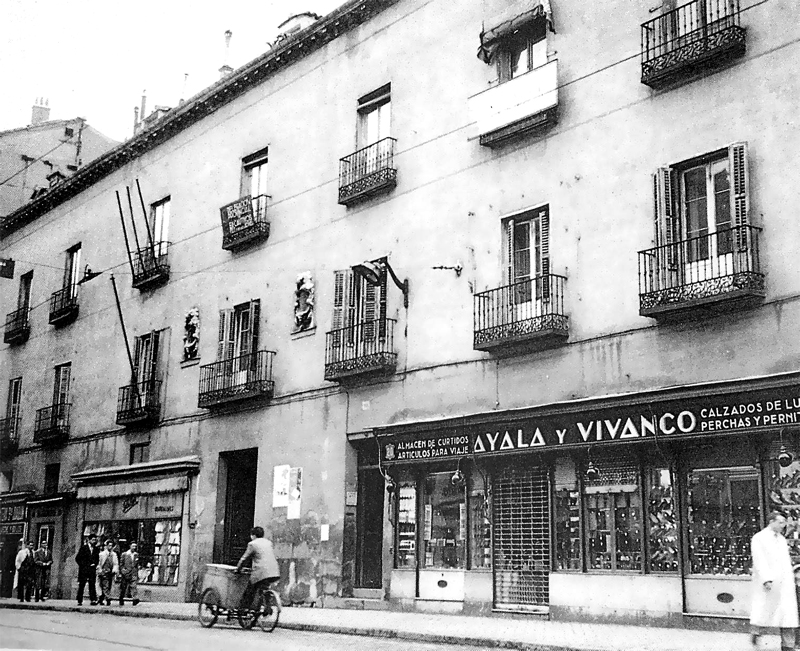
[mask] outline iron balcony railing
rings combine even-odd
[[[161,406],[160,399],[161,382],[157,380],[149,380],[120,387],[118,396],[116,422],[121,425],[125,425],[157,420],[159,415]]]
[[[20,426],[21,420],[19,416],[0,419],[0,451],[4,456],[14,454],[18,449]]]
[[[202,366],[200,370],[200,377],[198,403],[199,407],[207,408],[229,402],[254,398],[270,398],[274,392],[273,369],[274,351],[262,350],[256,352]]]
[[[244,246],[268,238],[270,230],[270,224],[267,220],[267,205],[268,195],[260,195],[253,197],[248,195],[224,206],[220,209],[223,232],[223,240],[222,249],[227,250],[235,250]]]
[[[552,336],[564,338],[568,335],[568,318],[565,314],[564,303],[566,277],[555,274],[542,274],[532,278],[523,280],[498,288],[478,293],[474,297],[474,348],[484,350],[498,346]]]
[[[339,204],[347,205],[364,197],[391,189],[396,185],[397,173],[394,164],[394,152],[396,139],[387,137],[340,159],[339,192]]]
[[[155,242],[153,246],[148,246],[138,249],[133,256],[133,287],[140,289],[166,281],[169,277],[170,268],[168,260],[168,254],[171,243],[166,241]]]
[[[325,379],[332,381],[355,375],[393,372],[397,363],[397,354],[394,348],[393,336],[395,319],[378,319],[363,322],[343,328],[331,331],[326,334]]]
[[[47,407],[37,410],[36,415],[34,434],[34,442],[44,443],[51,442],[58,442],[68,438],[70,427],[70,414],[71,404],[67,403],[58,403]]]
[[[728,298],[737,298],[743,294],[764,297],[764,275],[761,270],[759,247],[760,228],[749,225],[744,225],[656,247],[639,252],[639,278],[640,314],[649,315],[662,311],[684,307],[687,303],[717,301]]]
[[[641,27],[642,82],[655,87],[671,82],[676,75],[686,70],[691,70],[729,56],[739,56],[745,52],[745,29],[740,26],[740,11],[739,0],[693,0],[643,23]]]
[[[77,285],[71,284],[55,292],[51,295],[49,311],[49,322],[52,324],[62,324],[67,323],[75,319],[78,313],[78,304]]]
[[[8,314],[5,323],[4,342],[9,344],[22,343],[28,339],[30,333],[29,308],[25,307],[17,310]]]

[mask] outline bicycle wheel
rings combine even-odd
[[[203,627],[209,628],[215,624],[219,616],[220,597],[214,588],[207,588],[203,593],[199,602],[198,611],[198,620]]]
[[[263,593],[264,598],[261,602],[261,607],[259,612],[258,623],[261,628],[264,632],[270,632],[274,630],[278,623],[281,608],[279,596],[272,590],[268,590]]]

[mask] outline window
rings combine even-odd
[[[391,100],[391,84],[387,84],[358,100],[358,127],[357,132],[359,149],[366,147],[390,136]]]
[[[71,288],[71,294],[76,293],[77,284],[80,279],[80,270],[81,244],[77,244],[71,248],[66,252],[66,257],[63,283],[62,288]]]
[[[20,277],[18,300],[18,310],[23,313],[27,313],[30,307],[31,292],[33,275],[33,271],[31,270]]]
[[[647,468],[645,475],[647,494],[647,512],[646,516],[648,568],[650,572],[678,572],[678,542],[677,511],[671,473],[668,467],[656,467]]]
[[[547,63],[546,22],[541,20],[534,20],[513,33],[504,37],[498,49],[497,58],[498,76],[500,83],[508,81]]]
[[[373,341],[377,330],[378,337],[385,337],[387,308],[386,299],[386,271],[383,272],[380,286],[375,286],[368,283],[350,269],[335,272],[334,287],[334,306],[332,324],[332,331],[345,330],[344,339],[334,335],[334,347],[343,344],[354,345],[361,341]]]
[[[65,137],[69,138],[73,137],[74,133],[74,129],[71,127],[65,127],[65,129],[64,133]]]
[[[412,479],[399,482],[397,492],[397,509],[398,515],[396,568],[412,568],[416,566],[417,511],[417,496],[416,481]]]
[[[71,363],[66,363],[55,367],[54,391],[53,396],[53,405],[66,405],[69,401],[69,393],[71,374]]]
[[[130,458],[129,463],[131,464],[148,462],[150,457],[149,452],[150,443],[148,442],[133,444],[130,447]]]
[[[156,331],[136,337],[135,342],[134,362],[135,380],[136,384],[142,384],[151,382],[157,378],[157,367],[159,360],[159,349],[160,333]]]
[[[7,400],[6,418],[8,419],[8,437],[15,440],[19,434],[21,406],[22,377],[10,379]]]
[[[470,481],[470,488],[468,498],[469,509],[470,539],[469,543],[470,555],[470,569],[489,569],[492,565],[492,548],[491,525],[489,506],[489,495],[488,476],[479,472],[473,472]]]
[[[253,211],[256,218],[263,217],[266,209],[267,189],[267,177],[268,147],[248,156],[243,159],[242,190],[241,196],[250,196],[253,203]]]
[[[463,484],[454,485],[451,481],[452,472],[429,473],[425,478],[423,499],[424,519],[423,539],[424,567],[431,568],[466,568],[467,515],[465,490]]]
[[[258,351],[258,346],[260,315],[260,299],[254,299],[248,302],[238,305],[232,309],[220,310],[218,349],[216,358],[220,361],[236,358]]]
[[[549,276],[550,270],[549,241],[549,205],[526,212],[505,221],[504,232],[505,284],[513,285],[511,300],[517,304],[530,302],[534,298],[538,300],[548,300],[550,291]]]
[[[43,493],[45,495],[52,495],[58,492],[60,472],[60,463],[54,463],[45,465],[45,471]]]
[[[168,247],[168,231],[170,215],[170,196],[151,205],[150,226],[153,242],[154,254],[157,256],[166,255]]]

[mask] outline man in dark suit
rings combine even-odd
[[[88,582],[91,605],[97,605],[96,580],[96,569],[99,562],[100,547],[97,544],[97,535],[91,535],[86,543],[82,544],[76,556],[76,561],[78,565],[78,578],[79,584],[78,588],[77,601],[78,605],[82,605],[85,586]]]
[[[42,539],[40,543],[40,548],[34,553],[35,575],[35,585],[34,587],[35,601],[45,600],[49,597],[50,587],[50,579],[51,567],[53,563],[53,558],[46,539]]]

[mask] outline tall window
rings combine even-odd
[[[26,314],[30,307],[31,293],[33,274],[33,270],[31,270],[22,275],[20,278],[17,309]]]
[[[424,484],[423,505],[424,510],[423,551],[424,566],[430,568],[466,568],[467,513],[465,489],[463,485],[455,485],[451,482],[452,472],[427,474]]]
[[[58,493],[60,473],[60,463],[54,463],[45,465],[45,474],[43,491],[44,495],[50,495]]]
[[[526,212],[507,220],[504,226],[504,244],[505,278],[506,284],[513,285],[512,298],[513,303],[526,303],[533,299],[540,300],[549,298],[549,278],[543,277],[550,273],[549,241],[549,207],[548,205]]]
[[[217,359],[221,361],[240,357],[258,351],[260,312],[260,299],[254,299],[248,302],[237,305],[232,309],[220,310],[219,333]]]
[[[81,244],[77,244],[71,248],[66,252],[64,276],[62,288],[70,288],[73,295],[76,290],[77,283],[80,279],[80,270]]]
[[[69,401],[69,396],[71,372],[71,363],[66,363],[55,367],[54,389],[53,400],[53,405],[66,405]]]
[[[358,149],[362,148],[375,143],[382,139],[390,136],[391,104],[391,84],[386,85],[361,98],[358,103]]]
[[[385,335],[387,309],[386,300],[386,273],[383,274],[381,285],[373,286],[355,274],[352,269],[335,271],[334,288],[334,307],[332,323],[332,331],[346,329],[345,337],[342,341],[338,336],[334,338],[335,345],[339,345],[339,341],[352,345],[357,340],[364,339],[375,340],[376,330],[379,337]]]
[[[417,494],[416,483],[414,479],[400,481],[397,490],[397,546],[396,567],[401,568],[412,568],[416,566],[417,534]]]
[[[6,414],[8,431],[9,438],[16,439],[19,433],[19,421],[21,413],[21,402],[22,378],[18,377],[10,380],[8,393]]]
[[[263,217],[266,208],[267,190],[267,178],[268,148],[265,148],[248,156],[243,159],[242,190],[242,196],[251,196],[254,215],[257,218]]]
[[[136,337],[135,344],[134,362],[135,382],[140,385],[155,380],[157,375],[158,355],[160,336],[160,332],[154,331],[143,335]]]
[[[730,193],[729,163],[727,157],[687,169],[681,175],[682,207],[686,230],[686,238],[690,240],[688,253],[689,261],[708,258],[710,253],[724,255],[732,251]],[[708,234],[720,233],[716,238],[709,239]]]
[[[542,20],[536,20],[523,27],[505,38],[498,49],[498,76],[501,83],[508,81],[547,63],[546,23]]]
[[[165,255],[167,253],[168,241],[168,231],[170,216],[170,208],[171,204],[170,197],[167,197],[151,205],[150,225],[153,241],[155,256]]]

